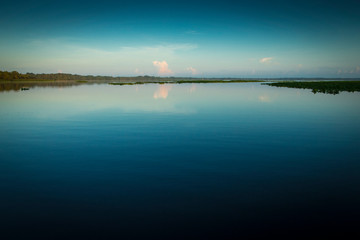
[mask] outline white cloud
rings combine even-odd
[[[338,69],[337,74],[356,74],[360,73],[360,66],[355,67],[357,68],[347,69]]]
[[[165,61],[159,62],[161,61],[153,61],[153,65],[158,68],[158,74],[163,75],[168,74],[172,74],[173,72],[168,67],[168,63]]]
[[[155,75],[158,71],[149,63],[157,59],[165,59],[174,61],[180,53],[187,53],[197,48],[197,44],[187,43],[169,43],[150,45],[126,45],[114,43],[110,45],[79,45],[72,39],[58,38],[60,39],[47,39],[31,40],[27,41],[27,57],[20,60],[17,65],[22,65],[24,69],[37,72],[54,72],[60,69],[64,72],[68,72],[80,74],[105,75]],[[186,65],[181,66],[177,65],[180,69],[186,69]],[[173,72],[166,71],[168,75]],[[138,67],[138,71],[134,70]]]
[[[267,57],[260,59],[260,61],[258,62],[263,63],[270,63],[273,59],[273,57]]]
[[[197,70],[196,69],[192,67],[188,67],[188,68],[185,69],[189,71],[194,75],[197,74]]]

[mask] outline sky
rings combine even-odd
[[[360,77],[360,1],[334,1],[330,0],[324,1],[286,1],[282,0],[268,1],[255,0],[251,1],[165,1],[161,0],[147,1],[134,0],[130,1],[29,1],[12,0],[1,3],[0,26],[0,70],[41,73],[69,73],[87,75],[136,76],[143,75],[189,77],[336,77],[350,78]]]

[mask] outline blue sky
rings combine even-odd
[[[2,33],[0,39],[0,70],[42,73],[61,72],[83,74],[123,76],[151,75],[168,76],[217,77],[360,77],[360,1],[228,1],[95,1],[9,1],[1,4],[0,25]]]

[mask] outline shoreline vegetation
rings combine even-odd
[[[283,87],[305,89],[310,89],[314,94],[316,93],[337,94],[343,91],[352,92],[360,92],[360,78],[202,78],[180,77],[163,77],[151,76],[121,77],[103,76],[81,75],[64,73],[40,74],[28,73],[24,74],[14,71],[10,72],[4,71],[0,71],[0,91],[9,91],[13,90],[17,91],[30,88],[35,86],[58,87],[68,87],[83,84],[97,84],[106,83],[112,85],[127,85],[150,84],[172,84],[195,83],[243,83],[258,82],[268,86]]]
[[[349,92],[360,92],[360,81],[306,81],[308,82],[300,81],[295,81],[291,82],[287,81],[285,82],[281,82],[263,83],[261,84],[270,86],[281,87],[293,88],[302,89],[311,89],[311,90],[314,94],[318,93],[333,94],[335,95],[340,93],[344,91]]]
[[[141,81],[135,82],[111,82],[108,84],[113,85],[130,85],[149,84],[174,84],[193,83],[231,83],[250,82],[266,82],[263,80],[241,79],[205,79],[207,78],[201,79],[189,79],[183,78],[179,79],[179,80],[175,78],[174,80],[170,81],[166,81],[162,80],[158,81],[153,81],[139,82]]]

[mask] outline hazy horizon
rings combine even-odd
[[[95,77],[102,77],[125,78],[165,78],[163,79],[172,78],[180,79],[182,78],[205,79],[252,79],[256,80],[269,79],[295,79],[293,80],[300,79],[345,79],[343,80],[349,79],[353,79],[360,80],[360,77],[349,77],[351,76],[345,77],[316,77],[309,76],[305,77],[299,76],[294,76],[288,77],[284,76],[278,77],[274,77],[268,76],[270,77],[263,76],[257,77],[253,76],[245,77],[236,77],[216,75],[212,76],[200,76],[196,75],[188,76],[180,76],[182,75],[177,76],[169,75],[170,76],[152,75],[98,75],[84,74],[80,74],[65,72],[58,73],[50,72],[18,72],[21,74],[27,74],[29,73],[41,75],[42,74],[47,74],[51,75],[52,74],[57,75],[55,74],[75,75],[84,77],[88,76]],[[12,70],[8,71],[5,72],[12,72]],[[2,71],[0,68],[0,72]]]

